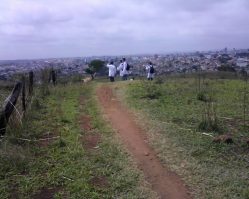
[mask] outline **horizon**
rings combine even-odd
[[[72,59],[81,58],[98,57],[122,57],[139,56],[145,56],[162,55],[180,54],[189,54],[199,52],[203,53],[204,52],[218,52],[223,50],[226,48],[223,48],[219,49],[202,50],[198,50],[180,51],[164,52],[166,53],[160,52],[162,53],[157,52],[153,53],[145,53],[129,54],[123,55],[119,54],[113,55],[100,55],[78,56],[74,56],[56,57],[40,57],[30,58],[12,59],[0,59],[0,61],[27,61],[38,60],[55,59]],[[248,48],[235,49],[238,50],[249,50],[249,46]],[[228,51],[230,51],[234,49],[234,48],[232,49],[228,49]]]

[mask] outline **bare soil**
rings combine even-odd
[[[79,120],[80,126],[81,128],[84,132],[80,138],[80,140],[84,148],[85,149],[90,152],[91,152],[96,149],[101,140],[101,138],[100,134],[91,132],[91,131],[93,128],[91,122],[91,117],[88,115],[80,115]],[[83,110],[85,104],[85,100],[84,96],[80,96],[80,106],[81,104],[80,110]]]
[[[112,126],[118,133],[118,135],[125,145],[128,150],[143,173],[147,181],[151,184],[152,188],[158,195],[162,199],[190,199],[191,197],[189,194],[188,188],[184,185],[184,183],[178,175],[168,169],[166,165],[162,165],[156,154],[154,150],[149,146],[147,137],[145,132],[138,125],[135,121],[135,116],[126,109],[121,103],[113,93],[111,88],[108,86],[102,86],[97,89],[97,95],[100,103],[103,108],[103,111],[112,125]]]
[[[40,190],[41,191],[37,193],[31,198],[36,199],[54,199],[55,194],[59,192],[61,189],[59,188],[44,188]]]
[[[86,151],[91,151],[95,149],[96,149],[96,148],[98,145],[101,139],[101,136],[98,134],[88,134],[84,136],[81,139],[82,143],[84,147],[84,149],[88,150]]]
[[[90,181],[90,184],[96,188],[103,189],[108,187],[109,185],[107,178],[104,176],[95,176],[97,177],[93,177]]]
[[[90,116],[84,115],[82,115],[80,119],[80,122],[81,128],[87,131],[90,131],[92,129],[91,120]]]

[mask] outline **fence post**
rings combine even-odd
[[[33,79],[34,75],[33,71],[30,71],[29,74],[29,96],[31,96],[33,92]]]
[[[56,73],[54,69],[52,69],[51,72],[51,77],[54,87],[56,84]]]
[[[12,91],[11,95],[6,99],[6,103],[3,109],[0,113],[0,135],[4,135],[6,132],[6,128],[9,118],[11,115],[14,109],[22,88],[22,84],[21,82],[17,82],[13,90]]]
[[[23,74],[22,79],[22,107],[24,113],[26,110],[26,88],[25,81],[25,77]]]
[[[4,110],[1,110],[0,113],[0,135],[4,135],[6,131],[6,123],[5,114]]]

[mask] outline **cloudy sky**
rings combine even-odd
[[[218,49],[226,47],[231,48],[249,48],[249,0],[0,0],[0,59],[44,58],[49,57],[67,57],[97,55],[117,55],[151,53],[163,53],[179,51],[205,50],[210,49]]]

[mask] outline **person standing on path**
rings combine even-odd
[[[121,58],[120,63],[117,69],[119,71],[121,79],[122,77],[123,79],[123,61]]]
[[[154,67],[152,63],[153,62],[149,62],[149,65],[146,66],[146,71],[148,71],[147,78],[147,79],[152,81],[154,77],[155,71]]]
[[[128,65],[126,61],[126,58],[123,58],[123,71],[122,69],[123,74],[123,78],[121,79],[126,80],[128,79],[129,71]]]
[[[113,62],[112,60],[109,65],[108,63],[107,66],[108,70],[109,68],[109,74],[110,82],[114,82],[116,80],[114,78],[116,74],[116,67]]]

